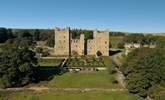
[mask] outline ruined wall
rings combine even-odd
[[[88,40],[87,41],[87,55],[95,55],[96,53],[96,49],[95,44],[96,46],[95,41],[94,39],[90,39]]]
[[[84,34],[81,34],[80,37],[80,39],[71,39],[71,54],[72,56],[75,52],[79,55],[84,55]]]
[[[63,29],[55,28],[55,44],[54,49],[55,55],[69,55],[70,54],[70,50],[69,52],[70,48],[70,29],[69,28],[65,29]]]

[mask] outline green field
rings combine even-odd
[[[42,93],[28,92],[17,92],[10,94],[11,95],[7,98],[10,100],[144,100],[140,98],[127,92],[83,92],[85,93],[81,92],[77,92],[79,93],[73,92],[46,92]]]
[[[110,36],[110,43],[112,46],[112,48],[117,48],[118,43],[122,42],[124,37],[122,36]]]

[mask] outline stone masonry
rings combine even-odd
[[[54,54],[58,56],[65,56],[63,55],[67,56],[75,54],[75,53],[79,55],[84,55],[85,48],[86,50],[87,48],[86,52],[87,50],[87,55],[96,55],[97,51],[100,51],[101,52],[103,56],[109,56],[109,32],[103,31],[94,31],[93,34],[93,39],[88,39],[86,45],[87,43],[86,49],[85,47],[85,43],[86,41],[84,39],[84,34],[82,34],[80,35],[80,39],[72,39],[71,33],[69,28],[63,29],[55,28],[55,41],[54,52],[55,52]]]

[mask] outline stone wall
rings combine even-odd
[[[80,37],[80,39],[71,39],[71,54],[72,56],[75,52],[79,55],[84,55],[84,34],[81,34]]]

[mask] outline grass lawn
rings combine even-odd
[[[38,65],[43,66],[47,66],[52,67],[50,66],[54,67],[57,67],[61,64],[64,59],[38,59]]]
[[[71,92],[51,92],[41,93],[25,92],[18,92],[11,94],[9,97],[9,99],[16,100],[144,100],[142,99],[137,96],[131,94],[127,92],[83,92],[85,93],[77,92],[79,93]]]
[[[122,42],[124,37],[122,36],[110,36],[110,43],[112,46],[112,48],[117,48],[118,43]]]
[[[68,87],[73,88],[117,88],[119,87],[118,84],[112,83],[112,80],[114,80],[114,76],[109,74],[107,71],[99,71],[101,72],[87,73],[66,73],[60,76],[57,76],[52,79],[52,80],[47,83],[48,86],[52,87],[65,88],[70,88]]]

